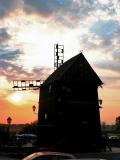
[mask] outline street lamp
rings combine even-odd
[[[10,117],[7,118],[8,128],[8,142],[10,139],[10,127],[12,120],[12,118]]]
[[[36,106],[34,105],[32,107],[34,113],[36,109]]]
[[[7,119],[7,123],[10,125],[12,121],[11,117],[8,117]]]
[[[34,105],[33,104],[32,109],[34,113],[35,114],[39,114],[35,112],[36,110],[36,106]]]

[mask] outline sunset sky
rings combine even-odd
[[[58,43],[64,45],[64,61],[65,61],[78,54],[82,50],[84,55],[90,64],[104,83],[103,88],[99,88],[99,98],[103,100],[102,109],[100,110],[101,120],[109,124],[115,123],[115,118],[120,115],[120,0],[0,0],[0,123],[7,123],[6,119],[10,116],[12,119],[12,123],[29,123],[34,121],[37,119],[37,115],[33,113],[32,106],[35,105],[38,107],[38,99],[39,91],[21,91],[17,92],[12,89],[12,80],[27,79],[45,79],[53,72],[54,62],[54,44]]]

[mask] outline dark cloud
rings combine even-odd
[[[25,8],[24,8],[27,13],[32,13],[36,12],[41,14],[45,16],[49,16],[50,15],[54,12],[57,12],[57,9],[58,11],[61,5],[61,3],[59,1],[55,0],[54,1],[52,0],[51,1],[47,0],[46,1],[42,0],[35,0],[37,1],[31,0],[24,0],[24,2]]]
[[[104,3],[103,1],[103,3],[98,0],[95,1],[96,5],[96,8],[101,10],[101,11],[105,12],[109,15],[112,16],[117,14],[116,11],[116,9],[114,5],[114,0],[112,1],[113,0],[109,1],[107,2],[109,3]],[[119,2],[118,1],[118,3],[119,3]]]
[[[19,55],[23,53],[19,51],[21,50],[12,51],[8,49],[4,49],[0,48],[0,62],[3,61],[4,62],[5,61],[9,61],[16,60]],[[0,65],[1,67],[1,63]]]
[[[19,54],[24,54],[19,50],[13,51],[5,49],[0,49],[0,75],[2,75],[6,77],[10,80],[15,79],[42,79],[42,80],[46,79],[47,76],[51,73],[51,69],[46,67],[47,68],[38,68],[40,69],[35,68],[30,72],[26,71],[20,64],[16,64],[15,62],[18,58],[21,55]]]
[[[43,68],[35,69],[31,72],[29,72],[25,71],[23,67],[19,66],[19,64],[17,65],[13,64],[9,62],[0,62],[0,74],[6,77],[7,77],[7,79],[11,81],[14,80],[33,80],[31,79],[36,80],[45,80],[51,72],[51,69],[46,67],[47,68]]]
[[[0,44],[3,43],[4,43],[10,39],[10,36],[5,28],[0,28]]]
[[[75,27],[79,22],[84,21],[92,15],[95,15],[96,11],[99,11],[104,12],[109,15],[112,16],[116,14],[116,9],[114,6],[113,2],[111,1],[107,4],[100,3],[99,0],[94,1],[90,0],[51,0],[24,0],[24,8],[25,12],[29,14],[36,13],[41,15],[44,17],[50,17],[54,19],[54,22],[60,23],[66,26],[71,27]]]
[[[14,12],[14,11],[18,6],[21,1],[22,3],[22,0],[0,0],[0,17],[2,18],[9,14],[10,12]]]
[[[22,54],[19,50],[13,51],[9,49],[1,48],[0,49],[0,74],[5,76],[8,77],[12,74],[12,75],[13,78],[14,76],[16,72],[14,72],[14,67],[16,68],[20,68],[12,64],[12,60],[14,62],[20,54]],[[13,74],[11,73],[15,73]]]
[[[93,6],[94,8],[94,3],[92,1],[88,0],[81,1],[77,2],[79,1],[67,0],[44,0],[46,1],[42,0],[24,0],[24,4],[25,8],[24,8],[26,12],[31,13],[36,12],[41,14],[45,16],[49,16],[54,14],[54,16],[60,14],[61,16],[65,16],[64,13],[67,14],[69,13],[72,17],[72,15],[76,16],[79,15],[79,17],[88,15],[89,11],[92,11]],[[81,13],[83,14],[80,14]]]
[[[88,0],[81,1],[79,2],[71,0],[35,0],[37,1],[31,0],[24,0],[24,9],[28,14],[32,13],[36,13],[41,15],[45,17],[52,17],[56,23],[62,23],[62,24],[70,27],[73,26],[75,27],[78,22],[80,22],[81,18],[82,19],[86,20],[85,19],[89,14],[89,12],[93,11],[94,6],[92,2]]]

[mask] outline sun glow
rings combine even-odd
[[[15,104],[17,106],[22,106],[26,105],[30,106],[34,104],[37,105],[36,102],[38,102],[38,96],[39,98],[37,90],[36,92],[28,91],[17,91],[9,95],[6,99],[13,104]]]
[[[22,95],[20,93],[14,92],[16,93],[11,94],[8,98],[11,102],[17,104],[21,104],[22,100]]]
[[[8,33],[13,37],[9,40],[9,45],[14,48],[12,49],[14,50],[19,49],[23,54],[18,55],[18,56],[14,64],[19,64],[26,70],[30,72],[35,68],[48,67],[53,67],[54,61],[54,44],[58,43],[63,44],[66,46],[66,53],[70,53],[64,58],[68,59],[70,54],[74,54],[72,47],[73,48],[77,48],[78,43],[76,41],[77,32],[74,29],[74,31],[70,33],[66,28],[59,29],[59,27],[47,19],[47,18],[43,21],[42,17],[37,18],[34,14],[29,16],[22,12],[21,12],[16,15],[8,18],[10,19],[6,19],[5,24],[5,25],[8,29]],[[56,29],[57,26],[57,31]]]

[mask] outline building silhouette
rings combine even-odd
[[[39,111],[38,116],[38,143],[40,146],[51,147],[67,151],[99,151],[101,148],[102,139],[101,132],[99,104],[98,91],[98,87],[102,85],[102,82],[90,65],[82,53],[80,53],[67,61],[50,75],[40,87]]]

